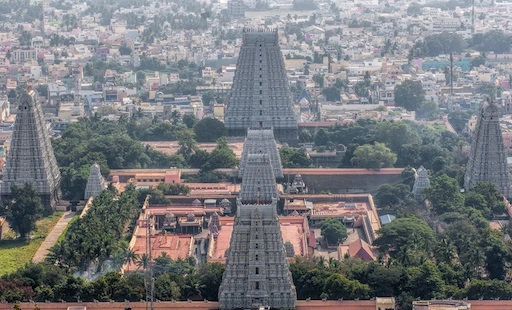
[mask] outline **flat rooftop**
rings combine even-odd
[[[295,255],[304,256],[309,255],[309,243],[310,231],[307,220],[304,216],[280,216],[279,219],[281,231],[284,243],[289,242],[292,244]],[[230,245],[231,236],[233,231],[234,217],[220,217],[221,229],[219,232],[217,239],[210,243],[208,251],[208,261],[225,263],[226,258],[225,254]]]

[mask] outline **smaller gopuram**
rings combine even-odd
[[[420,197],[424,189],[430,186],[430,181],[429,177],[428,172],[423,166],[420,166],[416,172],[415,177],[415,179],[413,187],[412,192],[415,197]]]
[[[97,163],[93,163],[95,164],[91,165],[90,172],[86,186],[84,197],[86,200],[91,197],[95,197],[99,195],[105,188],[105,184],[103,176],[101,174],[100,167]]]

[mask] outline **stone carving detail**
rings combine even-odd
[[[87,182],[85,191],[84,195],[84,199],[87,199],[91,197],[96,197],[105,189],[105,185],[103,176],[101,175],[100,166],[96,163],[95,163],[91,166],[90,170],[90,174]]]
[[[471,146],[471,150],[464,180],[464,186],[467,191],[481,181],[493,183],[496,187],[505,197],[509,197],[510,190],[509,185],[509,173],[507,167],[507,160],[503,142],[502,133],[499,122],[499,113],[498,106],[493,102],[487,100],[482,106],[479,112],[475,130],[472,137]]]
[[[278,195],[274,173],[269,155],[265,154],[249,154],[241,167],[243,171],[241,192],[237,202],[237,210],[229,250],[227,255],[226,266],[219,292],[219,299],[220,309],[246,309],[264,307],[269,307],[273,309],[293,309],[297,298],[287,258],[287,252],[282,238],[277,210],[277,201]]]
[[[61,177],[51,144],[49,132],[40,104],[36,100],[37,96],[37,92],[29,87],[19,98],[18,109],[11,142],[10,150],[5,164],[3,182],[1,185],[1,193],[2,199],[9,199],[11,195],[11,189],[13,185],[22,186],[26,183],[31,183],[33,187],[40,196],[43,204],[47,208],[54,208],[59,200],[59,189]]]
[[[243,177],[244,168],[247,164],[249,154],[268,154],[272,165],[274,174],[276,178],[283,178],[283,171],[279,152],[272,130],[268,129],[249,129],[245,141],[241,158],[239,173],[239,178]]]
[[[228,105],[225,118],[225,123],[230,135],[235,136],[245,136],[248,128],[258,128],[273,129],[276,139],[282,143],[297,144],[297,122],[293,108],[293,103],[290,91],[282,54],[279,46],[277,30],[254,30],[244,29],[243,40],[238,60],[231,93],[227,101]]]

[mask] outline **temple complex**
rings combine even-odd
[[[498,106],[493,102],[488,99],[482,106],[478,115],[476,127],[471,142],[471,150],[464,180],[464,186],[467,191],[479,182],[484,181],[493,183],[496,187],[505,197],[509,197],[510,188],[509,187],[509,175],[507,167],[507,159],[504,147],[501,128],[499,122],[499,113]]]
[[[246,166],[249,154],[268,154],[270,159],[274,174],[276,178],[283,178],[283,173],[281,160],[278,148],[274,138],[273,130],[269,129],[248,129],[241,158],[239,171],[238,174],[239,178],[242,178],[245,166]]]
[[[282,143],[296,144],[298,137],[297,122],[293,108],[293,102],[285,69],[283,57],[280,49],[277,30],[255,30],[245,29],[230,96],[227,100],[227,109],[224,121],[230,135],[235,136],[246,136],[248,128],[261,129],[273,129],[276,139]]]
[[[10,150],[6,162],[4,170],[3,182],[0,191],[2,199],[10,199],[11,195],[11,190],[13,186],[22,186],[26,183],[31,183],[34,189],[40,196],[45,209],[54,208],[59,200],[59,189],[61,177],[59,169],[52,148],[48,129],[41,106],[36,100],[37,96],[37,92],[30,87],[19,97],[19,101]]]
[[[265,154],[249,154],[242,177],[242,185],[240,195],[237,201],[237,211],[226,262],[226,268],[219,291],[219,303],[220,309],[243,309],[265,307],[269,307],[273,309],[294,309],[297,297],[287,258],[287,253],[280,228],[279,219],[277,212],[277,191],[273,169],[269,156]]]
[[[96,163],[95,163],[90,167],[90,172],[86,186],[84,197],[86,200],[91,197],[95,197],[99,195],[105,188],[105,184],[102,174],[101,176],[100,166]]]
[[[420,197],[424,189],[430,186],[430,181],[429,177],[428,172],[423,166],[420,166],[416,172],[415,177],[415,179],[413,187],[412,192],[415,197]]]

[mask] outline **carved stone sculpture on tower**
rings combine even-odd
[[[274,174],[276,178],[283,178],[283,173],[281,160],[272,129],[248,129],[247,134],[243,148],[243,150],[239,167],[239,178],[243,178],[244,169],[250,154],[268,154],[270,159]]]
[[[3,182],[1,185],[1,193],[2,199],[10,199],[11,195],[11,190],[13,186],[22,186],[26,183],[31,183],[33,187],[40,196],[43,204],[47,208],[54,208],[59,200],[59,189],[61,177],[51,144],[48,128],[40,105],[37,101],[37,92],[29,87],[19,98],[18,108],[11,143],[10,150],[5,164]]]
[[[473,187],[479,182],[484,181],[493,183],[496,187],[505,197],[509,197],[510,192],[509,183],[509,173],[507,167],[507,160],[503,142],[502,133],[499,122],[499,113],[498,106],[493,102],[488,100],[482,106],[479,112],[477,119],[476,127],[472,137],[471,146],[471,150],[466,170],[464,181],[464,186],[467,190]]]
[[[96,163],[94,163],[91,167],[90,169],[90,173],[86,186],[84,197],[86,200],[91,197],[95,197],[99,195],[105,188],[105,184],[103,176],[101,175],[100,166]]]
[[[297,122],[293,108],[293,103],[290,91],[282,54],[280,50],[277,30],[260,31],[245,29],[243,33],[243,40],[237,64],[230,96],[229,95],[225,121],[226,127],[231,136],[245,136],[248,128],[258,128],[273,129],[276,139],[282,143],[287,143],[293,145],[297,143],[298,136],[297,129]]]
[[[237,202],[237,210],[230,245],[227,256],[226,266],[219,292],[219,303],[220,309],[244,309],[264,307],[269,307],[273,309],[294,309],[297,297],[287,259],[287,253],[282,238],[277,210],[277,189],[270,159],[267,154],[250,154],[244,168],[241,192]]]

